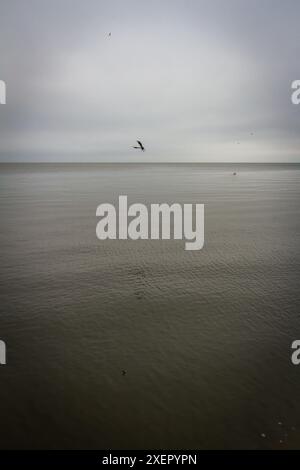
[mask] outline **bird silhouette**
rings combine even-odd
[[[143,151],[144,153],[145,149],[142,143],[140,142],[142,141],[137,140],[137,144],[138,142],[139,146],[133,146],[134,149],[139,149]]]

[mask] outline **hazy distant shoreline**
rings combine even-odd
[[[236,162],[189,162],[185,163],[181,162],[0,162],[0,167],[4,167],[7,166],[11,168],[14,166],[36,166],[51,167],[58,166],[62,167],[64,166],[68,167],[73,166],[81,167],[88,166],[104,166],[108,167],[113,166],[125,166],[123,167],[132,166],[164,166],[179,167],[194,166],[199,167],[199,166],[211,168],[214,167],[244,167],[257,169],[257,167],[264,168],[271,168],[275,167],[280,168],[290,168],[294,167],[298,169],[300,168],[300,163],[268,162]]]

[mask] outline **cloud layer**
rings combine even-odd
[[[300,107],[291,104],[291,82],[300,78],[298,45],[300,41],[300,4],[298,0],[253,0],[249,2],[242,0],[167,0],[163,1],[125,0],[26,0],[8,0],[0,3],[0,78],[7,83],[7,104],[0,107],[0,161],[180,161],[262,161],[289,162],[300,161]],[[148,149],[142,154],[130,147],[140,138]]]

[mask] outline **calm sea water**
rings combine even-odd
[[[7,342],[7,366],[0,366],[0,448],[168,448],[300,448],[300,368],[291,364],[291,342],[300,337],[300,165],[79,165],[0,165],[1,262],[0,273],[0,338]],[[186,252],[182,241],[99,241],[96,237],[96,207],[103,202],[117,203],[119,194],[128,195],[129,203],[182,202],[205,203],[205,246],[202,251]]]

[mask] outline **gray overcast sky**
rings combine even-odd
[[[291,104],[291,82],[300,78],[299,52],[300,40],[300,0],[21,0],[0,0],[0,78],[7,83],[7,105],[0,105],[0,161],[7,161],[183,161],[251,161],[300,162],[300,107]],[[146,154],[130,148],[140,138],[147,148]]]

